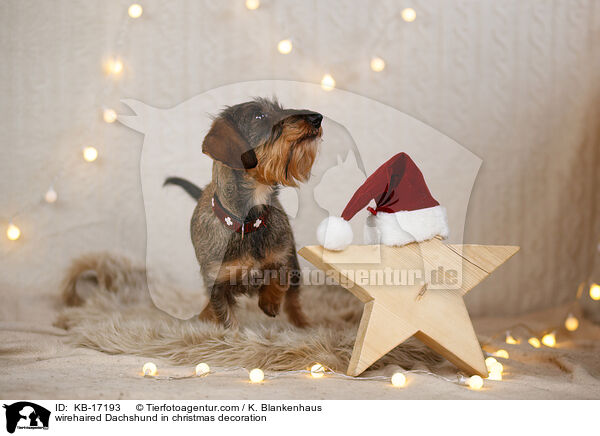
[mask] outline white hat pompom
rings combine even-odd
[[[317,240],[325,248],[331,250],[340,251],[345,249],[352,243],[353,237],[353,232],[350,223],[341,217],[333,216],[329,216],[320,223],[317,229]]]

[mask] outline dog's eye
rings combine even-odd
[[[255,119],[261,120],[265,118],[266,118],[267,115],[266,114],[262,114],[262,113],[257,115],[256,114]]]

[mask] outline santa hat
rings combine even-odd
[[[371,200],[375,200],[376,208],[367,207],[371,214],[367,219],[365,230],[365,244],[382,244],[394,246],[401,246],[413,242],[418,242],[430,239],[438,235],[446,238],[449,232],[446,211],[432,196],[418,167],[406,153],[399,153],[379,167],[357,190],[346,206],[341,217],[330,216],[321,222],[317,230],[317,238],[320,244],[331,250],[342,250],[352,243],[353,235],[352,229],[348,221],[358,212],[367,206]]]

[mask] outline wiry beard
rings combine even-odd
[[[305,123],[296,122],[284,125],[282,133],[274,140],[257,148],[256,153],[259,164],[254,170],[254,177],[261,183],[272,185],[280,184],[286,186],[297,187],[299,183],[306,182],[310,177],[312,165],[315,161],[322,132],[321,127],[318,131],[307,127]]]

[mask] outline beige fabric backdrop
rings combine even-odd
[[[6,0],[0,3],[0,199],[0,224],[4,228],[13,214],[24,235],[16,244],[0,238],[0,286],[15,290],[56,286],[69,260],[81,253],[96,250],[115,250],[144,260],[146,236],[139,170],[141,135],[121,125],[103,124],[100,109],[104,104],[126,113],[119,100],[128,96],[165,109],[217,86],[248,80],[285,79],[318,83],[325,72],[333,74],[340,88],[378,100],[427,123],[463,145],[484,160],[469,205],[465,234],[466,242],[521,244],[522,252],[467,298],[471,311],[477,314],[505,314],[552,306],[571,299],[579,283],[599,273],[597,247],[600,230],[600,152],[600,4],[596,1],[317,1],[263,1],[258,11],[247,11],[243,1],[143,1],[144,17],[134,21],[126,18],[127,1],[46,1]],[[116,52],[125,62],[125,72],[115,84],[102,74],[102,60]],[[84,164],[79,151],[86,144],[96,145],[101,155],[94,165]],[[40,199],[57,174],[58,203],[45,205]],[[275,51],[278,40],[291,37],[295,50],[286,57]],[[377,75],[368,68],[372,55],[384,57],[388,67]],[[408,24],[400,19],[401,8],[409,6],[417,11],[417,21]],[[125,37],[115,40],[121,28]]]

